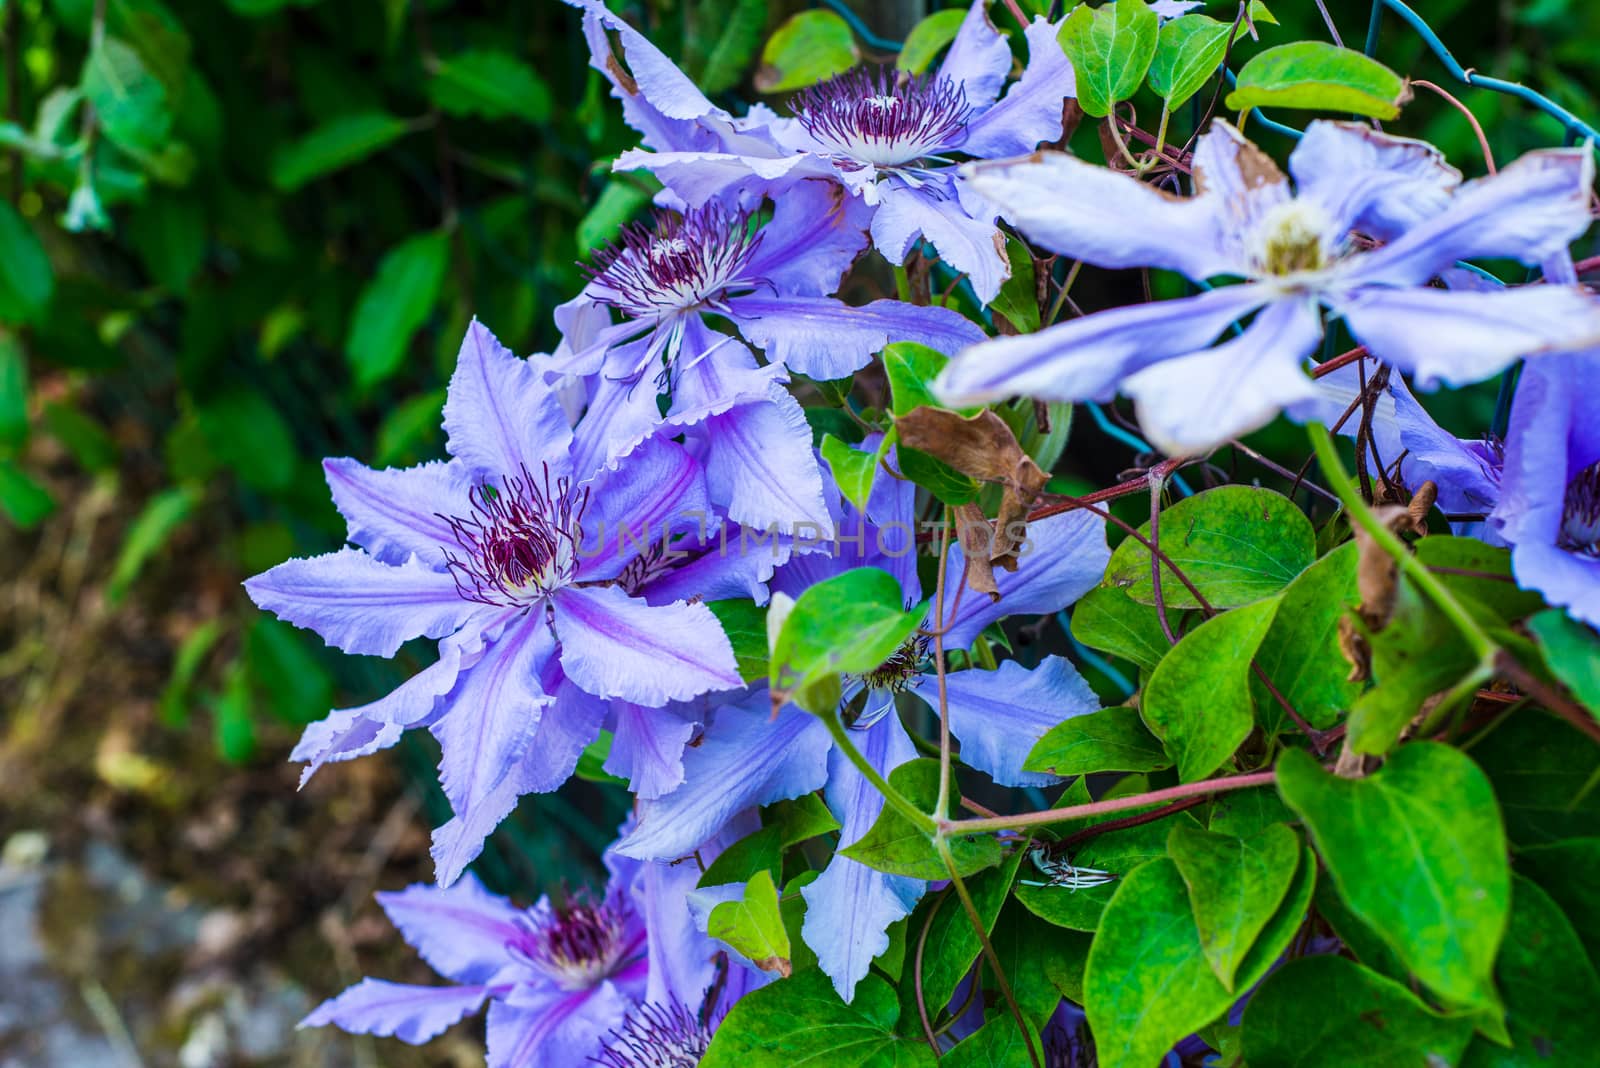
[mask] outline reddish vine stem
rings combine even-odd
[[[949,896],[950,891],[947,887],[936,899],[922,928],[917,942],[913,964],[913,980],[915,1001],[924,1035],[937,1060],[941,1055],[936,1034],[929,1015],[923,985],[923,965],[925,946],[934,919]]]
[[[1197,795],[1167,804],[1148,812],[1106,821],[1083,829],[1061,840],[1058,847],[1068,850],[1098,835],[1129,828],[1152,822],[1181,811],[1198,806],[1208,799],[1203,795]]]
[[[1139,794],[1013,816],[940,821],[939,830],[949,836],[993,831],[1020,829],[1160,804],[1197,795],[1203,796],[1271,784],[1275,781],[1275,769],[1236,776],[1190,783]]]

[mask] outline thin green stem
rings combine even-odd
[[[919,829],[931,835],[936,831],[938,824],[931,815],[923,812],[913,803],[890,784],[854,745],[848,736],[848,730],[839,719],[836,712],[831,712],[821,717],[839,749],[886,800]]]
[[[934,653],[938,694],[938,711],[940,722],[939,760],[940,764],[939,790],[933,816],[936,821],[946,819],[949,813],[951,762],[951,733],[949,721],[946,668],[944,656],[944,609],[950,532],[952,525],[950,512],[947,507],[943,524],[935,596]]]
[[[1319,423],[1309,423],[1307,430],[1325,479],[1344,505],[1347,515],[1365,531],[1379,547],[1394,559],[1402,572],[1452,622],[1480,661],[1492,667],[1498,647],[1466,609],[1388,525],[1379,518],[1361,495],[1353,480],[1345,470],[1329,431]]]

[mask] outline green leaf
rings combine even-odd
[[[850,26],[839,15],[831,11],[819,9],[800,12],[788,18],[768,40],[761,53],[761,64],[754,78],[755,89],[763,93],[779,93],[811,85],[843,72],[856,65],[860,58]]]
[[[778,892],[770,870],[760,870],[748,881],[742,900],[719,903],[711,911],[708,921],[708,935],[725,943],[763,970],[784,975],[790,974],[790,942],[779,912]]]
[[[127,238],[153,279],[172,293],[184,295],[203,262],[207,241],[205,216],[202,204],[193,197],[170,192],[164,192],[151,197],[129,217],[126,232]]]
[[[1135,603],[1124,590],[1103,585],[1088,592],[1071,610],[1071,632],[1082,644],[1125,658],[1145,670],[1153,670],[1172,646],[1167,640],[1153,606]]]
[[[8,202],[0,200],[0,321],[12,323],[32,322],[45,311],[54,292],[54,273],[49,259],[31,227]]]
[[[271,178],[274,186],[282,192],[293,192],[317,178],[365,159],[403,136],[410,128],[407,122],[389,114],[374,112],[359,112],[331,118],[298,140],[280,148],[272,161]]]
[[[844,674],[860,674],[880,666],[910,638],[924,618],[921,611],[905,612],[900,582],[886,572],[875,568],[858,568],[811,586],[797,600],[780,629],[772,654],[769,679],[774,695],[789,694],[812,712],[831,714],[837,698],[824,700],[825,694],[807,695],[813,686]]]
[[[1013,1016],[1003,1011],[988,1018],[979,1029],[956,1044],[938,1061],[942,1068],[1031,1068],[1034,1062],[1028,1052],[1030,1039],[1035,1052],[1044,1050],[1036,1026],[1030,1019],[1026,1038]]]
[[[0,327],[0,455],[12,453],[25,443],[29,434],[28,401],[28,375],[27,356],[17,335]]]
[[[1516,856],[1516,866],[1520,874],[1530,877],[1556,902],[1572,923],[1593,964],[1600,968],[1600,836],[1573,839],[1520,849]],[[1517,890],[1513,890],[1513,908],[1515,912]]]
[[[1007,239],[1006,251],[1011,275],[1002,285],[998,294],[990,306],[992,310],[1004,316],[1018,334],[1034,333],[1039,330],[1041,321],[1032,252],[1025,242],[1013,237]],[[949,14],[960,14],[959,10],[952,10]]]
[[[1248,1003],[1243,1022],[1243,1053],[1248,1064],[1262,1068],[1292,1065],[1302,1068],[1389,1068],[1401,1065],[1455,1064],[1472,1031],[1466,1017],[1440,1017],[1403,986],[1340,956],[1322,955],[1291,961],[1269,977]]]
[[[326,716],[333,699],[333,680],[305,632],[265,615],[257,615],[251,625],[246,644],[247,664],[258,691],[269,695],[266,710],[288,726],[301,728]]]
[[[925,913],[920,910],[913,914],[910,934],[914,945],[920,942],[922,953],[922,986],[925,1005],[932,1009],[949,1003],[961,981],[969,972],[982,950],[971,919],[952,888],[941,905],[933,898],[927,908],[934,909],[925,939],[922,934]],[[969,880],[967,885],[986,935],[993,930],[1024,856],[1021,850],[1014,852],[999,868],[981,873]],[[904,972],[900,988],[902,1013],[915,1013],[915,953],[913,949],[910,965]]]
[[[741,678],[746,682],[752,682],[766,677],[769,670],[766,624],[766,609],[747,599],[736,599],[706,602],[707,606],[717,618],[732,645]]]
[[[922,451],[902,446],[897,449],[897,457],[902,474],[908,479],[925,488],[942,503],[949,505],[966,504],[976,500],[981,487],[975,479],[961,473],[942,461]]]
[[[1140,86],[1155,54],[1159,30],[1158,16],[1141,0],[1115,0],[1098,8],[1079,5],[1066,20],[1059,33],[1059,40],[1076,72],[1078,102],[1086,114],[1098,118],[1107,117],[1115,104],[1132,96]]]
[[[1198,14],[1187,14],[1161,25],[1157,47],[1148,74],[1150,87],[1164,100],[1167,111],[1175,110],[1190,99],[1219,70],[1226,52],[1232,25]]]
[[[1473,755],[1491,779],[1504,816],[1507,835],[1520,847],[1591,836],[1600,823],[1600,749],[1570,725],[1538,709],[1529,709],[1504,718],[1493,730],[1477,739]]]
[[[1520,876],[1513,883],[1510,923],[1495,969],[1496,984],[1505,1001],[1512,1048],[1507,1049],[1476,1037],[1461,1063],[1464,1068],[1532,1068],[1561,1064],[1580,1065],[1591,1063],[1600,1044],[1600,1017],[1594,1010],[1600,999],[1600,981],[1570,920],[1541,888]]]
[[[551,94],[544,80],[526,63],[507,52],[487,49],[475,49],[440,58],[427,87],[430,98],[442,111],[454,115],[475,115],[490,119],[514,117],[538,124],[549,120],[552,103]]]
[[[172,669],[159,701],[159,719],[165,725],[173,727],[183,726],[188,717],[187,698],[196,676],[208,653],[224,633],[220,620],[213,618],[199,624],[183,638],[174,655]]]
[[[85,470],[95,472],[108,470],[115,467],[120,455],[115,441],[101,424],[67,401],[54,401],[46,404],[42,412],[44,428],[65,447]]]
[[[255,754],[256,744],[248,671],[244,662],[241,658],[233,663],[227,672],[223,691],[212,699],[213,737],[218,753],[226,763],[237,765],[245,763]]]
[[[1258,24],[1279,25],[1279,22],[1262,0],[1249,0],[1247,8],[1247,14],[1252,21]]]
[[[147,69],[139,53],[132,46],[114,37],[106,36],[90,54],[84,69],[82,87],[88,101],[95,109],[100,127],[109,141],[140,160],[160,155],[166,147],[172,124],[165,86]]]
[[[754,1068],[765,1065],[826,1065],[830,1068],[931,1068],[936,1062],[931,1049],[920,1039],[906,1039],[893,1032],[899,1009],[894,992],[882,978],[869,974],[857,985],[852,1003],[847,1006],[834,991],[831,981],[819,971],[806,971],[753,991],[740,999],[719,1026],[699,1068]]]
[[[55,510],[55,502],[49,492],[10,460],[0,459],[0,510],[18,529],[29,530],[36,526]]]
[[[882,872],[927,880],[947,879],[950,873],[933,845],[930,834],[911,823],[895,806],[885,804],[877,819],[861,838],[838,853]],[[937,800],[939,779],[939,762],[929,757],[910,761],[894,769],[888,777],[888,782],[922,811],[931,813]],[[949,838],[948,843],[958,874],[968,876],[1000,863],[1003,851],[999,840],[988,834],[969,834]]]
[[[1277,597],[1220,614],[1193,628],[1165,657],[1150,676],[1141,701],[1141,716],[1176,759],[1181,781],[1189,782],[1204,778],[1218,769],[1232,756],[1254,727],[1250,664],[1278,609]]]
[[[1024,765],[1025,770],[1043,772],[1063,777],[1108,771],[1154,771],[1173,766],[1158,738],[1151,735],[1135,709],[1125,706],[1116,706],[1068,719],[1048,731],[1033,747]]]
[[[1306,752],[1287,751],[1278,763],[1278,786],[1286,802],[1304,819],[1345,903],[1380,936],[1427,986],[1453,1005],[1498,1010],[1491,972],[1509,911],[1509,879],[1505,835],[1488,778],[1469,758],[1443,744],[1422,742],[1400,747],[1382,768],[1363,779],[1351,780],[1328,774]]]
[[[1163,857],[1137,868],[1123,880],[1103,916],[1089,954],[1084,983],[1085,1006],[1101,1068],[1150,1068],[1178,1041],[1224,1015],[1236,996],[1220,983],[1207,962],[1182,876],[1173,860]],[[1287,947],[1303,920],[1314,884],[1315,864],[1308,855],[1299,863],[1294,886],[1238,974],[1236,985],[1244,990],[1260,979]]]
[[[913,74],[921,74],[928,69],[940,51],[954,40],[966,16],[966,10],[961,8],[951,8],[931,14],[917,22],[906,37],[896,61],[896,69]]]
[[[573,772],[577,777],[592,782],[627,787],[628,783],[626,779],[610,774],[604,770],[604,765],[609,759],[614,740],[613,732],[602,729],[591,743],[585,747]],[[745,873],[743,877],[726,881],[743,881],[754,871]]]
[[[285,490],[293,478],[297,456],[293,436],[285,419],[262,394],[238,387],[199,404],[197,413],[200,429],[213,454],[234,470],[245,484],[268,493]]]
[[[450,255],[449,235],[440,230],[414,235],[385,255],[372,279],[364,287],[351,319],[345,350],[357,384],[366,389],[389,378],[402,367],[413,334],[431,314],[438,298]]]
[[[1456,595],[1466,597],[1490,610],[1499,620],[1509,622],[1529,616],[1543,607],[1543,600],[1538,593],[1519,588],[1512,573],[1509,548],[1490,546],[1475,538],[1433,534],[1413,544],[1417,557],[1435,572],[1437,578]]]
[[[1254,658],[1257,665],[1299,715],[1319,730],[1333,725],[1359,694],[1362,684],[1350,681],[1350,665],[1341,652],[1338,626],[1347,609],[1360,603],[1356,584],[1357,546],[1351,541],[1311,565],[1285,589],[1276,615]],[[1250,684],[1260,722],[1275,734],[1287,717],[1264,683],[1252,674]]]
[[[1334,934],[1354,956],[1358,961],[1387,978],[1411,986],[1415,984],[1410,971],[1388,945],[1363,921],[1352,912],[1331,882],[1324,882],[1318,886],[1314,901],[1318,914],[1328,923]]]
[[[943,407],[934,396],[931,387],[932,382],[949,362],[949,358],[931,347],[913,342],[894,342],[885,348],[882,356],[884,369],[891,391],[891,413],[898,418],[922,406]]]
[[[763,819],[780,831],[782,843],[785,849],[812,838],[839,830],[841,825],[818,794],[806,794],[794,799],[781,801],[763,810]]]
[[[1294,832],[1283,824],[1274,824],[1253,837],[1243,838],[1180,826],[1172,828],[1167,848],[1187,887],[1204,955],[1215,974],[1227,989],[1234,990],[1236,971],[1290,889],[1300,860],[1301,846]]]
[[[708,865],[697,885],[706,887],[746,881],[763,869],[779,874],[784,851],[799,842],[839,829],[840,825],[816,794],[808,794],[792,801],[781,802],[764,811],[762,828],[730,845]]]
[[[587,255],[607,242],[617,237],[623,227],[646,208],[659,184],[648,172],[634,171],[615,175],[606,182],[595,202],[578,223],[576,234],[577,246],[581,254]]]
[[[1079,1004],[1082,1000],[1082,975],[1092,938],[1090,934],[1053,925],[1039,918],[1014,899],[1006,903],[990,936],[992,945],[1007,976],[1019,1006],[1036,1028],[1044,1028],[1064,997]],[[953,901],[945,906],[960,905]]]
[[[1245,790],[1231,791],[1217,796],[1212,802],[1207,827],[1214,832],[1242,837],[1254,835],[1276,823],[1293,821],[1297,818],[1282,801],[1277,791],[1271,787],[1258,787]]]
[[[1238,111],[1261,107],[1282,107],[1347,112],[1383,119],[1394,119],[1411,94],[1404,80],[1387,67],[1357,51],[1318,41],[1299,41],[1265,50],[1253,57],[1238,72],[1236,87],[1226,98],[1226,107]]]
[[[693,65],[694,82],[706,94],[716,94],[735,88],[741,81],[760,44],[768,19],[768,0],[735,0],[733,4],[701,5],[696,12],[696,20],[709,15],[715,22],[706,35],[715,34],[714,42],[703,60]]]
[[[1559,609],[1549,609],[1532,616],[1526,624],[1538,642],[1546,664],[1552,672],[1593,715],[1600,716],[1600,636]]]
[[[380,423],[376,433],[372,462],[376,467],[401,466],[417,463],[438,453],[443,443],[440,414],[446,399],[446,390],[441,387],[417,394],[393,405]]]
[[[877,454],[856,449],[830,434],[824,433],[820,449],[824,461],[828,464],[841,493],[864,513],[878,465]]]
[[[107,587],[107,599],[114,605],[121,601],[149,558],[161,549],[192,512],[198,498],[197,492],[187,487],[174,487],[161,492],[149,500],[127,529]]]
[[[1241,485],[1229,485],[1201,492],[1178,502],[1160,514],[1160,549],[1214,607],[1225,608],[1246,604],[1278,592],[1315,561],[1315,535],[1309,520],[1289,499],[1273,491]],[[1131,537],[1118,545],[1107,568],[1105,584],[1121,587],[1138,603],[1154,604],[1150,550]],[[1165,563],[1161,575],[1163,599],[1169,608],[1195,608],[1200,604]],[[1148,522],[1139,531],[1149,538]]]

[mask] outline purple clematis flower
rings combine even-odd
[[[1200,281],[1223,274],[1247,280],[1187,297],[1100,312],[1023,337],[997,339],[968,350],[945,370],[935,390],[947,402],[972,403],[1017,393],[1063,401],[1132,396],[1151,440],[1173,454],[1194,453],[1264,424],[1281,410],[1308,402],[1315,392],[1302,367],[1324,336],[1321,308],[1331,308],[1375,357],[1413,376],[1421,389],[1479,381],[1519,358],[1600,339],[1600,304],[1579,286],[1547,284],[1488,292],[1433,289],[1427,284],[1460,260],[1501,255],[1532,264],[1559,253],[1588,226],[1593,161],[1586,148],[1531,152],[1494,176],[1463,185],[1430,145],[1376,133],[1363,125],[1313,122],[1288,161],[1295,189],[1271,160],[1229,125],[1216,121],[1194,151],[1195,196],[1173,198],[1131,177],[1057,153],[964,168],[972,184],[1033,240],[1050,249],[1106,268],[1160,267]],[[1219,333],[1255,312],[1255,319],[1237,336],[1211,348]]]
[[[679,202],[742,201],[801,179],[823,177],[840,184],[870,210],[873,245],[892,262],[903,263],[918,239],[926,239],[953,268],[969,275],[980,300],[991,301],[1010,272],[994,209],[958,175],[952,157],[991,158],[1019,154],[1061,136],[1063,103],[1075,95],[1075,73],[1056,39],[1059,26],[1037,17],[1025,32],[1030,60],[1020,79],[1001,97],[1012,66],[1010,46],[988,18],[985,0],[975,0],[938,71],[923,75],[856,69],[800,91],[790,101],[793,117],[778,117],[763,107],[740,121],[709,104],[668,60],[595,0],[582,0],[593,65],[611,81],[629,119],[652,150],[624,153],[617,169],[651,169]],[[618,33],[631,74],[624,73],[601,28]]]
[[[768,693],[761,689],[722,708],[701,745],[685,753],[685,784],[642,807],[639,825],[616,846],[625,856],[676,858],[744,809],[820,789],[842,825],[840,846],[848,846],[866,833],[881,811],[884,799],[839,750],[817,718],[789,705],[770,720]],[[1050,656],[1033,670],[1008,661],[995,671],[968,669],[946,675],[951,732],[961,741],[961,759],[1006,786],[1036,785],[1056,780],[1021,770],[1026,756],[1043,733],[1066,718],[1098,709],[1097,697],[1068,661]],[[997,572],[1000,603],[950,583],[943,606],[947,648],[970,646],[984,627],[1007,615],[1055,612],[1097,584],[1109,558],[1101,519],[1075,511],[1029,525],[1031,545],[1014,573]],[[926,886],[919,880],[882,873],[837,855],[818,879],[801,890],[808,906],[802,935],[847,1001],[874,958],[887,947],[886,927],[914,909]],[[909,606],[922,600],[914,569],[913,487],[880,474],[864,515],[837,498],[830,502],[839,519],[841,553],[797,555],[774,576],[773,589],[793,592],[856,566],[882,566],[901,580]],[[862,710],[846,716],[862,754],[884,775],[918,754],[893,709],[895,694],[908,693],[936,707],[937,699],[926,640],[915,637],[877,669],[848,682],[847,704],[865,694]],[[947,570],[953,577],[965,573],[960,549],[953,546]]]
[[[529,910],[487,892],[471,874],[449,888],[421,885],[375,896],[404,938],[451,986],[418,986],[368,978],[312,1011],[300,1026],[336,1025],[350,1032],[394,1036],[421,1045],[488,1002],[488,1068],[563,1068],[592,1061],[617,1068],[698,1063],[719,1018],[742,994],[765,980],[730,965],[712,942],[688,923],[687,894],[699,872],[621,858],[608,850],[606,860],[612,878],[602,899],[580,890],[559,907],[544,896]],[[725,835],[705,843],[701,856],[713,860],[733,835],[752,828],[735,823]],[[639,1059],[642,1050],[660,1059]]]
[[[789,369],[817,379],[841,379],[866,365],[891,339],[915,341],[949,353],[983,338],[982,330],[953,311],[881,299],[857,308],[829,296],[866,244],[861,211],[828,182],[800,182],[777,201],[770,222],[757,229],[749,213],[710,205],[681,214],[661,213],[653,227],[629,227],[619,243],[596,252],[591,280],[580,295],[557,310],[565,341],[545,366],[546,372],[585,379],[588,408],[575,433],[574,452],[580,467],[614,465],[641,441],[666,427],[674,434],[690,427],[707,471],[712,500],[738,522],[792,533],[801,522],[827,532],[821,477],[802,409],[784,387]],[[711,326],[711,316],[732,325],[742,340]],[[763,351],[770,363],[760,366],[746,341]]]
[[[245,583],[256,604],[352,653],[392,657],[405,641],[424,636],[439,639],[439,660],[376,703],[338,711],[308,728],[292,757],[316,767],[391,746],[408,727],[428,727],[442,746],[441,783],[458,817],[437,833],[435,853],[442,882],[453,880],[520,793],[554,789],[565,780],[617,701],[616,727],[625,747],[644,744],[633,732],[671,730],[681,717],[641,712],[741,684],[730,644],[707,607],[682,600],[686,574],[698,593],[722,583],[740,591],[758,584],[752,558],[679,560],[670,533],[711,516],[702,466],[677,444],[654,438],[614,470],[590,472],[572,464],[570,430],[558,400],[529,364],[506,351],[481,324],[473,322],[463,344],[443,415],[452,461],[376,472],[345,458],[325,462],[329,486],[357,548],[286,562]]]

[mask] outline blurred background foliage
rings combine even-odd
[[[588,60],[577,11],[551,0],[0,0],[0,561],[0,688],[8,713],[0,733],[0,833],[74,816],[91,798],[163,819],[255,767],[275,789],[293,790],[293,771],[281,765],[297,729],[331,707],[371,701],[417,666],[328,655],[317,640],[256,612],[238,582],[290,556],[329,551],[343,538],[318,467],[321,457],[349,455],[380,467],[439,456],[444,385],[467,321],[476,314],[522,354],[555,345],[551,310],[582,285],[581,258],[645,206],[651,190],[638,176],[610,174],[610,160],[636,141]],[[810,4],[797,0],[631,0],[617,5],[734,112],[859,57],[878,61],[939,3],[929,0]],[[1461,61],[1485,73],[1534,84],[1580,115],[1600,114],[1589,73],[1600,60],[1600,7],[1575,0],[1429,0],[1423,13]],[[587,783],[563,797],[532,798],[497,839],[481,870],[501,888],[525,891],[591,870],[626,806],[621,794]],[[1562,140],[1559,125],[1506,96],[1463,90],[1500,160]],[[1470,175],[1484,168],[1470,124],[1435,96],[1422,92],[1394,128],[1433,140]],[[1059,473],[1101,485],[1133,461],[1129,449],[1082,422]],[[410,736],[393,761],[391,791],[411,791],[428,826],[447,817],[433,789],[431,742]],[[797,76],[763,60],[820,55],[791,20],[838,7],[856,36]],[[1397,72],[1445,81],[1420,40],[1391,20],[1377,54]],[[1328,36],[1315,4],[1281,3],[1261,44]],[[1359,47],[1369,18],[1367,4],[1331,4],[1346,42]],[[1452,419],[1482,427],[1494,409],[1494,388],[1463,396]],[[1136,298],[1111,278],[1081,298],[1095,306]],[[1301,437],[1268,430],[1259,439],[1298,465]],[[318,864],[315,837],[281,866]],[[351,773],[339,766],[321,774],[344,790]],[[1210,3],[1207,13],[1228,20],[1234,5]],[[997,2],[993,19],[1011,30],[1011,15]]]

